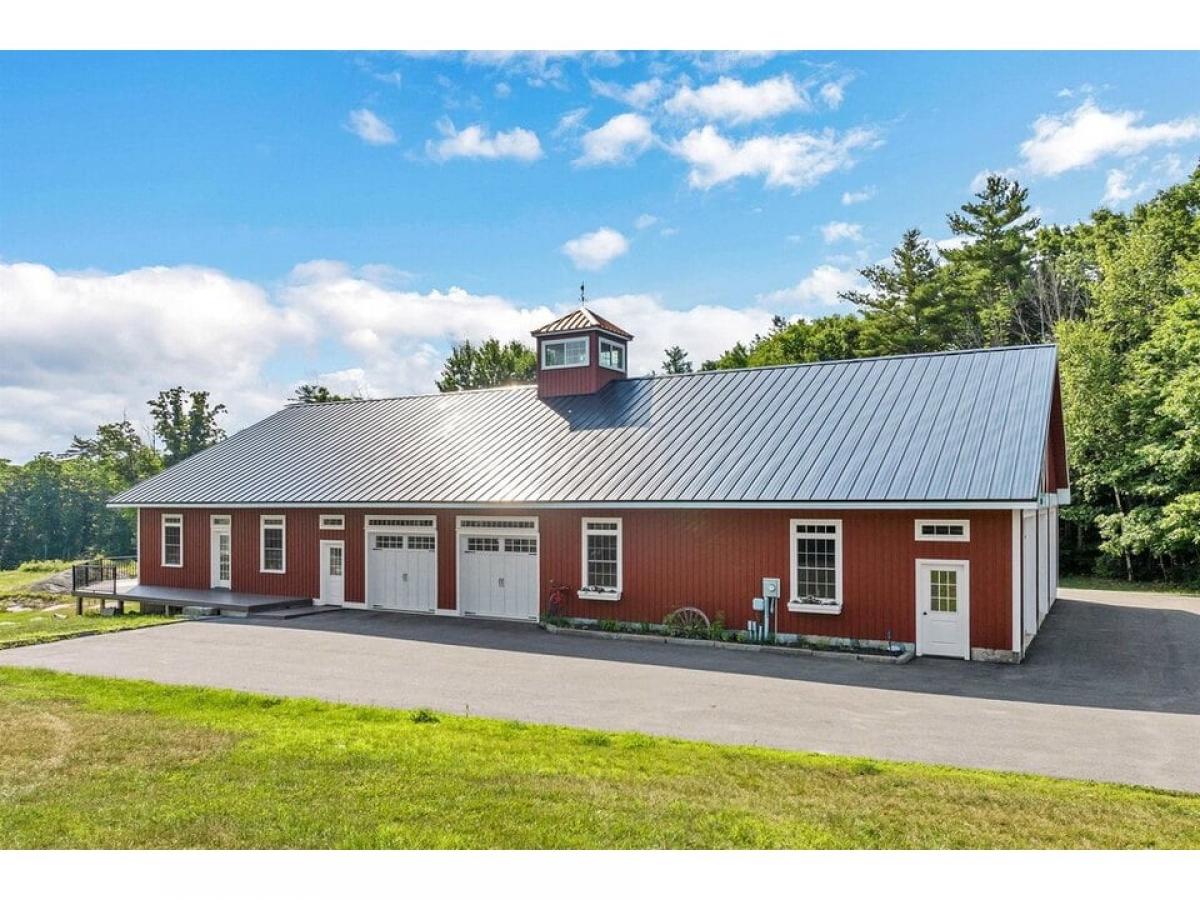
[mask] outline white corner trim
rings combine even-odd
[[[1013,510],[1011,514],[1011,552],[1010,557],[1012,596],[1012,651],[1019,655],[1023,652],[1022,639],[1022,617],[1023,613],[1022,596],[1023,575],[1022,568],[1022,539],[1021,528],[1023,512],[1019,510]]]

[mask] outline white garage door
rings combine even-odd
[[[433,527],[420,531],[400,531],[401,523],[422,524],[427,521],[432,525],[432,520],[376,520],[369,519],[366,534],[366,594],[368,607],[418,612],[432,612],[436,610],[437,538]],[[385,529],[371,528],[371,524],[387,521],[398,523]]]
[[[536,528],[536,519],[460,519],[458,534],[458,601],[460,611],[467,615],[537,620],[539,612],[538,592],[539,576],[539,538]]]

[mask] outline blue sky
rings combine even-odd
[[[1044,221],[1073,222],[1103,203],[1123,209],[1191,169],[1200,151],[1199,55],[994,53],[542,54],[0,54],[0,310],[10,325],[0,341],[0,455],[21,459],[125,413],[140,421],[147,397],[173,383],[209,388],[231,408],[229,427],[244,425],[279,405],[298,381],[314,379],[374,395],[428,390],[453,339],[518,336],[572,304],[582,278],[597,308],[637,334],[631,362],[643,371],[659,363],[662,347],[678,341],[699,360],[763,328],[772,314],[813,316],[841,310],[835,293],[854,284],[856,268],[884,257],[906,227],[919,226],[933,241],[948,238],[944,214],[968,198],[980,172],[1002,170],[1025,182]],[[95,339],[112,352],[79,360],[75,343]],[[54,412],[15,413],[48,403]]]

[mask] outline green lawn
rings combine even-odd
[[[1061,780],[745,748],[480,719],[379,709],[6,668],[0,672],[0,847],[495,847],[618,848],[679,847],[1200,847],[1200,796]]]
[[[1200,585],[1183,585],[1165,582],[1129,581],[1123,579],[1089,575],[1061,575],[1059,580],[1060,588],[1073,588],[1095,590],[1128,591],[1200,596]]]
[[[0,594],[11,592],[19,592],[59,571],[70,567],[71,563],[59,560],[39,561],[26,563],[16,569],[0,570]]]
[[[174,617],[139,614],[136,604],[126,604],[126,615],[102,617],[97,610],[87,610],[83,616],[76,616],[72,597],[60,597],[60,602],[67,604],[60,609],[35,609],[19,612],[0,612],[0,649],[106,632],[126,630],[177,621]]]

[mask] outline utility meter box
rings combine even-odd
[[[780,595],[781,585],[781,578],[762,578],[762,594],[764,598],[773,599],[778,599]]]
[[[752,600],[752,609],[757,612],[763,612],[765,605],[765,601],[763,597],[754,597]]]

